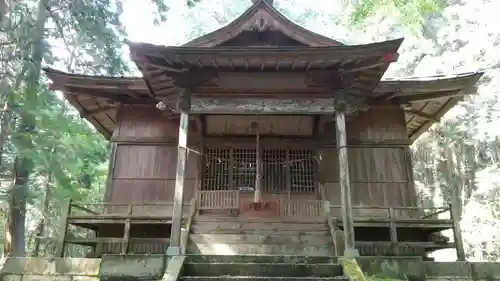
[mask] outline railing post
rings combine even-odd
[[[62,233],[59,238],[55,255],[55,257],[59,257],[63,258],[64,257],[65,247],[65,242],[68,230],[68,218],[70,217],[71,211],[72,200],[71,198],[67,198],[63,208],[63,211],[61,219],[62,227]]]
[[[394,209],[390,207],[388,209],[389,213],[390,229],[390,234],[391,242],[393,245],[396,257],[397,256],[399,256],[399,250],[397,234],[397,230],[395,222]]]
[[[460,261],[464,261],[466,260],[464,247],[463,243],[462,234],[460,223],[460,215],[453,204],[449,204],[450,214],[453,224],[453,231],[456,249],[457,256],[457,260]]]
[[[132,214],[133,210],[133,204],[129,204],[131,205],[128,205],[127,217],[125,221],[124,230],[124,234],[123,238],[122,247],[121,251],[122,255],[126,255],[128,251],[129,245],[130,236],[131,220],[130,218]]]
[[[323,202],[323,210],[324,208],[323,212],[324,214],[328,219],[330,216],[330,202],[326,200],[321,201]]]

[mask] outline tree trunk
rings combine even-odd
[[[47,222],[47,216],[50,194],[51,196],[51,191],[52,175],[50,171],[49,170],[47,177],[47,181],[45,186],[43,206],[42,207],[42,217],[36,230],[34,244],[33,252],[32,256],[34,257],[38,257],[40,249],[41,240],[43,239]]]
[[[33,41],[31,52],[31,59],[27,74],[26,89],[25,94],[26,99],[23,112],[21,113],[19,126],[17,130],[20,134],[19,145],[25,151],[30,151],[32,147],[31,135],[34,133],[35,121],[35,117],[32,110],[36,108],[41,66],[44,50],[44,46],[43,42],[44,36],[44,29],[47,16],[46,5],[45,0],[39,0],[37,8],[37,16],[33,33]],[[28,194],[28,184],[29,178],[32,168],[32,161],[28,155],[18,155],[14,161],[13,184],[10,194],[9,202],[10,212],[9,229],[12,239],[12,256],[21,257],[25,255],[25,236],[26,202]]]

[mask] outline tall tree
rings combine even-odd
[[[45,157],[43,162],[39,158],[47,143],[40,140],[43,130],[50,126],[46,123],[40,123],[40,115],[46,105],[40,97],[41,93],[47,96],[47,92],[41,84],[41,67],[43,62],[58,67],[64,67],[68,70],[88,74],[123,75],[128,71],[128,63],[123,59],[121,50],[125,33],[119,18],[122,12],[122,0],[116,0],[44,0],[6,1],[0,0],[0,26],[2,31],[0,39],[1,56],[0,61],[3,65],[0,84],[0,101],[4,109],[1,113],[0,144],[2,171],[11,170],[12,183],[8,191],[9,197],[8,227],[6,231],[12,238],[11,254],[15,256],[24,256],[26,247],[25,234],[27,203],[33,192],[30,188],[34,180],[32,176],[49,178],[60,187],[66,185],[81,186],[74,180],[75,174],[70,176],[64,173],[75,173],[54,164]],[[168,8],[162,0],[155,0],[160,13],[164,15]],[[95,168],[87,161],[81,166],[72,164],[72,167],[80,167],[88,173]],[[69,138],[50,139],[54,140],[57,145],[69,146],[61,141]],[[66,113],[58,112],[59,116],[71,119]],[[51,128],[55,130],[70,130],[66,128]],[[73,137],[79,133],[72,131]],[[81,147],[71,147],[71,149],[81,149]],[[40,174],[35,174],[41,170],[45,170]],[[45,169],[38,169],[41,164]],[[62,103],[55,107],[63,107]],[[77,158],[83,155],[75,154]],[[58,51],[52,52],[55,47]],[[93,141],[88,139],[81,141]]]

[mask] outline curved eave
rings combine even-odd
[[[405,118],[408,135],[411,141],[414,142],[434,124],[439,122],[443,116],[467,95],[476,94],[477,92],[476,84],[483,74],[482,72],[470,72],[460,74],[445,76],[440,76],[420,77],[391,80],[391,79],[382,81],[376,90],[376,95],[395,102],[406,105],[405,110]]]
[[[129,93],[135,93],[140,96],[146,96],[147,89],[142,78],[138,77],[122,77],[94,76],[68,73],[49,68],[43,68],[44,72],[52,82],[51,89],[62,91],[66,100],[79,112],[80,116],[90,122],[94,128],[102,134],[106,139],[110,139],[116,127],[117,122],[116,114],[118,107],[123,103],[119,101],[125,98],[131,100]]]
[[[475,94],[476,90],[475,85],[483,73],[482,72],[459,74],[450,76],[408,78],[396,80],[382,80],[372,95],[374,99],[389,103],[406,105],[406,123],[408,135],[412,142],[437,122],[466,95]],[[156,102],[152,99],[142,77],[120,77],[90,76],[66,73],[51,69],[44,69],[45,73],[53,82],[53,89],[63,91],[68,102],[78,110],[82,117],[87,119],[99,132],[109,139],[116,127],[116,109],[123,104],[131,104],[148,105],[153,108]],[[131,91],[135,93],[135,99],[130,97]],[[123,86],[127,85],[135,90]],[[120,102],[126,98],[126,102]],[[106,91],[104,96],[102,91]]]
[[[334,58],[363,58],[396,53],[404,39],[400,38],[398,39],[368,44],[343,46],[303,47],[284,47],[276,48],[254,47],[213,47],[209,48],[195,47],[180,47],[156,45],[147,43],[142,43],[128,42],[132,58],[134,61],[143,59],[144,56],[165,57],[182,59],[188,57],[220,56],[222,57],[233,56],[246,57],[246,56],[259,58],[262,57],[282,58],[289,57],[313,56],[320,60],[324,56]]]
[[[213,47],[223,43],[237,36],[242,32],[249,21],[258,13],[262,11],[267,13],[269,17],[277,22],[280,27],[280,31],[289,37],[309,46],[341,46],[345,44],[310,31],[296,24],[287,18],[264,0],[262,0],[255,3],[237,18],[225,26],[217,30],[192,40],[182,46],[189,47]]]

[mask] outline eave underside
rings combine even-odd
[[[254,30],[263,28],[270,29],[274,31],[278,31],[291,38],[298,41],[307,46],[339,46],[343,45],[342,43],[327,37],[318,34],[304,28],[294,23],[265,1],[257,1],[242,14],[230,23],[223,27],[205,35],[188,42],[183,46],[190,47],[213,47],[218,46],[240,35],[243,31]]]
[[[174,103],[177,97],[179,82],[212,75],[209,79],[206,79],[195,86],[200,92],[206,92],[220,93],[227,89],[231,93],[252,91],[248,87],[234,88],[221,87],[209,89],[206,87],[223,73],[244,73],[250,76],[256,73],[276,74],[287,73],[307,73],[314,81],[322,80],[319,85],[333,90],[349,88],[349,94],[363,96],[367,93],[373,92],[391,62],[397,59],[397,51],[402,43],[402,39],[363,45],[351,46],[309,47],[293,47],[267,48],[256,47],[226,48],[219,47],[209,48],[167,47],[141,43],[129,43],[132,59],[139,68],[148,87],[157,100],[170,100]],[[290,89],[283,89],[283,92],[290,92]]]
[[[371,100],[376,101],[381,105],[386,104],[392,105],[396,104],[405,105],[406,123],[409,138],[414,141],[434,124],[466,95],[475,93],[474,85],[483,73],[467,73],[448,77],[431,78],[433,77],[381,81],[377,87],[372,93]],[[46,74],[53,82],[53,89],[63,91],[68,101],[78,110],[82,117],[87,119],[100,132],[109,139],[116,127],[116,111],[119,106],[125,104],[134,104],[150,106],[152,110],[158,110],[155,106],[158,101],[152,96],[143,79],[138,77],[118,78],[69,74],[51,69],[45,69]],[[312,114],[323,115],[333,113],[332,106],[332,100],[327,98],[317,98],[313,100],[303,96],[302,100],[294,98],[294,105],[289,108],[303,108],[305,103],[312,107],[305,111],[297,112],[291,112],[292,109],[284,110],[283,114]],[[201,95],[193,97],[193,114],[221,114],[217,110],[221,108],[235,108],[236,99],[207,99]],[[246,103],[239,106],[257,105],[264,101],[247,97]],[[212,111],[207,111],[207,101],[212,102]],[[281,103],[292,104],[287,99],[283,98]],[[280,103],[271,98],[266,106],[270,103]],[[227,105],[223,107],[217,107],[216,104],[223,104]],[[244,114],[244,111],[235,111],[236,114]],[[251,109],[246,113],[256,114]],[[268,112],[273,115],[279,112]]]

